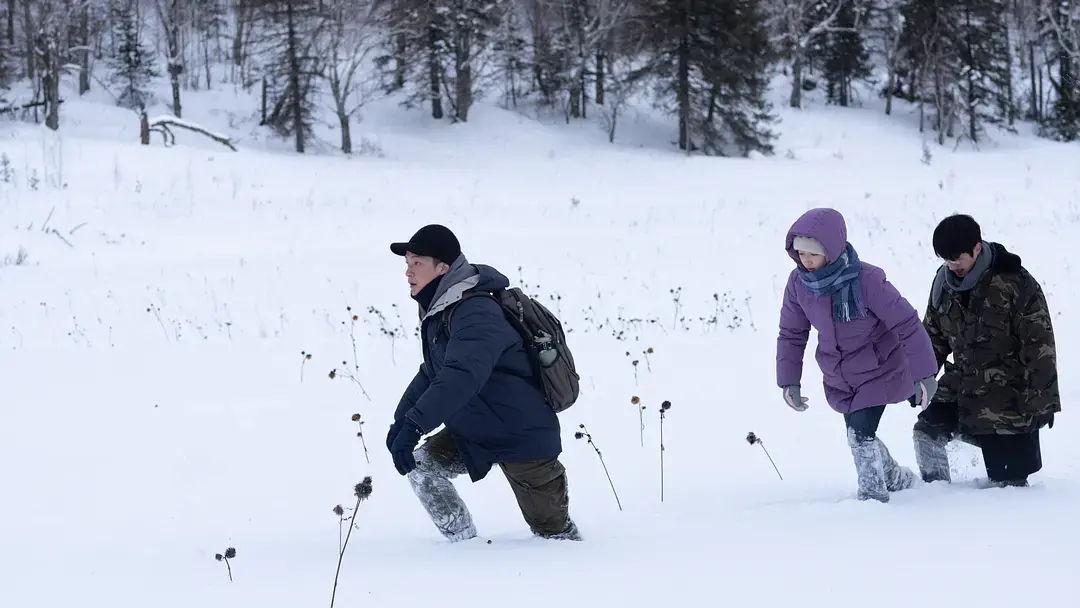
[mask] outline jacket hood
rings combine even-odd
[[[989,242],[988,245],[994,250],[994,262],[992,267],[996,272],[1015,273],[1022,271],[1022,258],[1018,255],[1007,250],[1004,245],[994,242]]]
[[[795,236],[802,236],[811,237],[821,242],[826,252],[826,260],[828,264],[835,261],[842,255],[847,243],[846,221],[840,212],[830,208],[816,208],[807,211],[794,222],[786,235],[785,248],[788,254],[798,265],[802,267],[797,251],[792,247]]]
[[[471,291],[493,291],[507,288],[510,284],[508,278],[499,271],[491,266],[480,264],[470,264],[462,253],[454,262],[440,283],[439,287],[433,297],[430,309],[426,310],[420,309],[420,318],[423,320],[443,310],[452,304],[460,300],[465,293]]]

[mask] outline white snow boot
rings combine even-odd
[[[933,436],[924,430],[917,428],[913,431],[914,446],[917,464],[923,481],[929,483],[938,481],[951,482],[951,476],[949,462],[946,447],[950,437],[946,436]]]
[[[882,455],[886,486],[889,492],[895,492],[905,490],[914,486],[916,482],[916,477],[913,471],[908,467],[899,465],[891,455],[885,444],[879,439],[875,440]]]
[[[857,499],[862,500],[872,499],[884,503],[888,503],[890,498],[886,480],[883,452],[879,447],[879,442],[876,438],[866,439],[857,439],[853,431],[848,429],[848,441],[853,457],[858,479],[858,486]]]

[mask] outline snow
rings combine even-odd
[[[0,187],[0,488],[0,606],[146,607],[305,606],[329,604],[338,550],[337,504],[353,507],[352,486],[370,474],[374,488],[346,550],[335,606],[579,606],[713,603],[851,606],[1070,605],[1080,532],[1070,524],[1080,498],[1076,427],[1070,423],[1078,317],[1070,251],[1080,218],[1077,147],[1006,135],[979,151],[935,146],[928,164],[908,106],[886,120],[877,105],[845,110],[812,103],[800,113],[783,110],[783,136],[772,159],[705,159],[672,152],[673,126],[645,112],[627,115],[612,146],[600,122],[561,126],[556,119],[479,104],[466,125],[449,125],[386,103],[369,105],[353,136],[376,143],[382,154],[340,158],[326,129],[322,153],[300,157],[242,120],[245,100],[223,90],[186,96],[185,120],[239,141],[237,154],[195,133],[177,132],[176,147],[138,146],[138,117],[101,99],[67,97],[59,133],[31,125],[0,125],[0,152],[11,161]],[[1055,317],[1065,412],[1043,437],[1044,467],[1027,489],[978,489],[982,462],[969,446],[953,448],[954,485],[915,487],[885,505],[854,500],[855,478],[841,417],[826,407],[810,343],[803,384],[811,409],[797,414],[785,406],[772,378],[779,299],[791,262],[782,249],[784,232],[801,211],[823,204],[846,213],[850,238],[864,260],[880,265],[916,308],[923,309],[936,265],[929,240],[936,221],[955,210],[975,214],[988,238],[1005,243],[1043,283]],[[585,543],[531,539],[501,472],[477,484],[456,483],[478,523],[481,539],[451,546],[439,537],[382,445],[394,407],[421,359],[402,263],[387,248],[430,221],[455,229],[471,261],[491,264],[544,298],[564,319],[583,380],[581,401],[561,416],[573,511]],[[888,409],[879,433],[901,465],[915,466],[910,433],[916,411],[902,403]],[[624,509],[619,511],[596,452],[574,434],[585,423],[602,453]],[[359,378],[370,397],[329,370],[353,367],[352,313]],[[660,502],[659,405],[673,402],[664,422],[664,502]],[[760,436],[783,476],[781,481],[761,448],[744,440],[750,430]],[[234,546],[233,581],[213,555]],[[349,417],[362,414],[370,465]],[[633,395],[646,406],[643,448]],[[214,108],[236,107],[233,119]]]

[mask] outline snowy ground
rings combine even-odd
[[[1071,377],[1080,330],[1069,251],[1080,222],[1078,149],[1018,138],[981,152],[940,150],[924,165],[918,138],[902,118],[886,124],[871,110],[810,109],[789,119],[775,159],[690,159],[665,152],[648,125],[626,135],[655,145],[609,147],[598,129],[546,126],[485,106],[468,127],[364,124],[386,151],[384,158],[300,158],[245,148],[236,153],[192,137],[171,150],[125,143],[138,124],[91,120],[115,109],[71,102],[72,127],[56,136],[35,128],[1,126],[0,149],[12,162],[0,171],[0,488],[0,606],[181,607],[328,605],[337,561],[339,526],[333,505],[353,506],[352,486],[369,474],[375,485],[345,554],[336,606],[575,606],[721,603],[850,606],[1072,606],[1079,534],[1071,524],[1080,498]],[[786,228],[804,209],[823,204],[847,214],[850,238],[864,259],[880,266],[921,311],[936,267],[929,241],[934,224],[955,209],[976,214],[989,238],[1006,243],[1043,282],[1055,315],[1065,412],[1043,440],[1045,467],[1029,489],[976,490],[982,462],[967,448],[955,452],[956,485],[900,492],[889,505],[858,502],[841,418],[825,405],[810,344],[803,383],[812,408],[799,415],[784,407],[773,381],[775,331],[782,285],[792,265],[782,249]],[[497,471],[480,484],[458,483],[486,540],[456,545],[443,543],[391,463],[382,441],[393,410],[420,357],[403,265],[387,247],[429,221],[452,226],[471,260],[490,264],[549,300],[566,322],[583,378],[583,399],[562,417],[573,510],[587,543],[543,542],[529,537],[507,484]],[[901,464],[914,465],[910,434],[916,411],[901,403],[887,412],[880,433]],[[595,452],[572,435],[583,422],[602,450],[624,510],[619,510]],[[674,404],[665,422],[665,497],[660,501],[658,406],[665,399]],[[785,479],[779,479],[762,450],[743,441],[749,430],[761,436]],[[364,390],[328,372],[355,364]],[[349,417],[362,414],[370,465]],[[647,404],[643,440],[631,396]],[[232,574],[213,555],[235,546]]]

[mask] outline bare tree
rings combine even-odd
[[[66,69],[65,59],[68,54],[68,33],[72,25],[73,9],[77,8],[68,0],[38,0],[34,3],[38,11],[36,29],[28,30],[37,34],[27,37],[33,50],[29,63],[39,68],[46,115],[45,122],[48,129],[59,130],[60,80]]]
[[[885,92],[885,115],[891,115],[893,102],[897,87],[897,75],[903,55],[903,49],[902,45],[904,29],[903,25],[902,6],[900,0],[884,0],[886,5],[879,11],[880,21],[874,28],[880,37],[879,46],[887,71],[887,80]]]
[[[186,0],[155,0],[155,9],[159,23],[163,30],[166,49],[166,67],[170,80],[172,95],[172,111],[177,118],[182,117],[181,90],[181,76],[184,71],[185,44],[186,40],[181,34],[185,19],[189,13],[185,9]]]
[[[618,31],[615,39],[602,56],[598,56],[598,61],[602,58],[607,61],[611,69],[607,80],[597,80],[597,103],[603,102],[601,111],[607,125],[609,142],[614,144],[619,117],[632,96],[641,90],[643,81],[629,77],[634,68],[634,63],[645,49],[644,36],[633,36],[632,42],[626,41],[626,36],[620,36]],[[599,99],[601,90],[604,90],[603,100]]]
[[[372,0],[324,0],[323,7],[326,16],[317,45],[318,53],[327,63],[325,74],[333,102],[333,107],[341,128],[341,150],[350,155],[353,151],[350,125],[352,117],[367,101],[376,83],[366,78],[362,69],[369,56],[376,48],[381,32],[377,29],[376,6]]]
[[[792,75],[792,87],[789,104],[793,108],[801,108],[803,76],[809,44],[818,36],[825,33],[856,32],[860,25],[858,21],[851,27],[836,27],[835,23],[845,3],[853,0],[777,0],[773,7],[773,14],[769,21],[770,28],[777,32],[772,43],[779,45],[786,52],[791,63]],[[816,17],[825,14],[821,19]]]

